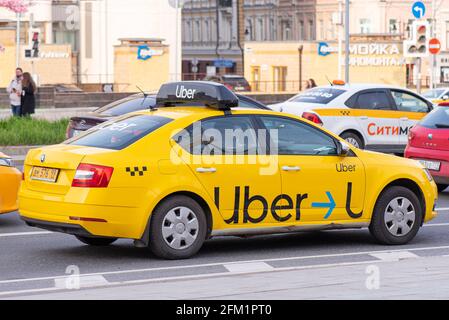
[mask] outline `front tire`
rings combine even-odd
[[[380,243],[386,245],[403,245],[408,243],[415,237],[422,223],[423,217],[423,210],[417,196],[410,190],[404,187],[396,186],[389,188],[382,193],[377,202],[374,211],[371,223],[369,229],[373,237]]]
[[[107,246],[113,243],[118,239],[116,238],[112,238],[92,237],[88,237],[80,236],[76,235],[75,237],[80,241],[85,244],[92,246]]]
[[[203,209],[197,202],[190,198],[185,196],[176,196],[166,200],[157,207],[153,213],[151,218],[149,247],[154,254],[160,258],[173,260],[190,258],[200,250],[206,238],[207,232],[207,220]]]
[[[365,147],[363,140],[356,134],[351,132],[346,132],[341,135],[341,138],[352,145],[360,149],[364,149]]]

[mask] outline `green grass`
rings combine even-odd
[[[51,121],[28,118],[12,118],[0,120],[0,146],[22,146],[29,145],[33,146],[38,145],[44,145],[57,144],[63,142],[65,138],[66,129],[68,124],[69,119],[64,119],[56,121]]]

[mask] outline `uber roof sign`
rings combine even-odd
[[[191,106],[205,106],[222,110],[227,110],[238,106],[239,100],[235,94],[223,85],[214,82],[200,81],[187,81],[183,82],[178,82],[163,84],[157,95],[157,107],[166,107],[182,105]]]

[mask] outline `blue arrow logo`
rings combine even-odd
[[[330,192],[326,192],[327,198],[328,196],[329,202],[327,203],[312,203],[312,207],[317,208],[327,208],[329,209],[324,219],[328,219],[330,217],[336,206],[336,204],[332,195]]]

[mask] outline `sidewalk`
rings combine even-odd
[[[18,299],[151,299],[257,299],[409,299],[449,299],[449,257],[444,255],[439,257],[412,258],[396,261],[378,261],[367,263],[326,267],[315,267],[298,270],[255,273],[205,278],[201,279],[181,279],[139,284],[133,284],[90,289],[23,296]],[[380,275],[377,282],[376,274]],[[379,286],[376,290],[376,282]]]
[[[50,120],[52,121],[70,117],[83,115],[96,109],[97,108],[70,108],[58,109],[52,108],[54,109],[36,109],[36,114],[32,116],[35,118]],[[0,119],[4,119],[11,116],[11,109],[0,109]]]

